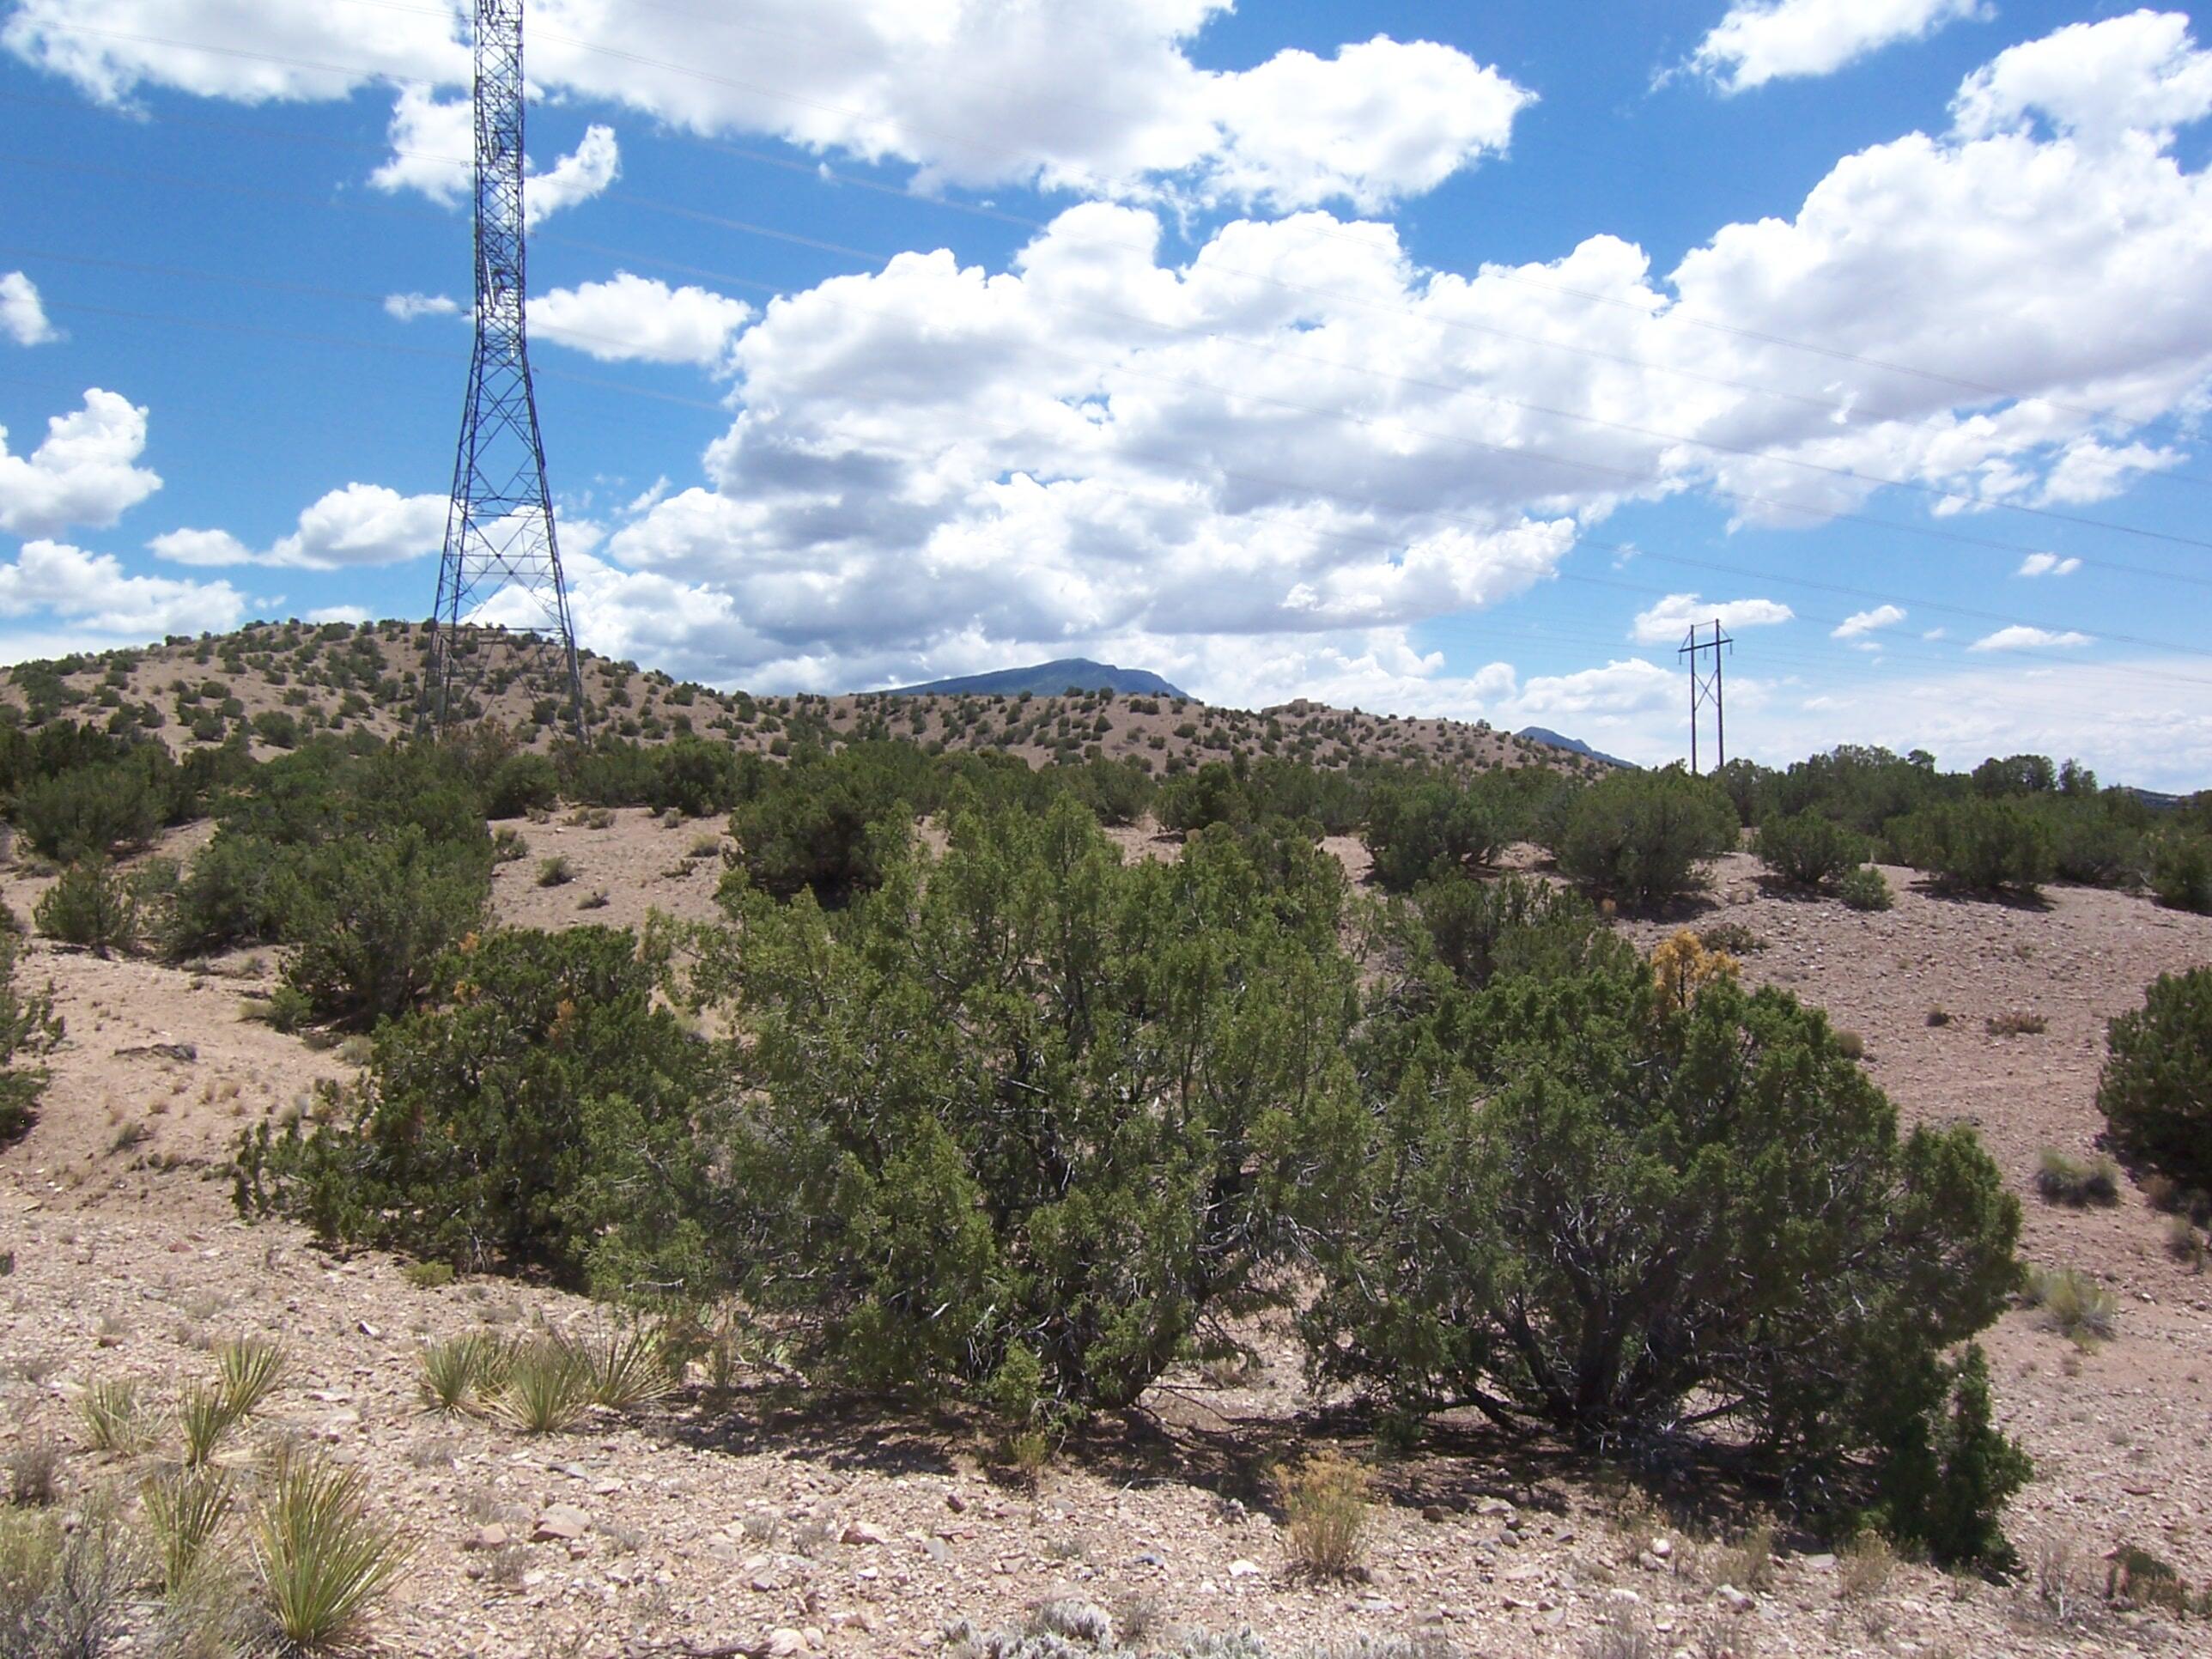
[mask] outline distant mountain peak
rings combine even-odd
[[[887,695],[902,696],[1018,695],[1025,691],[1038,696],[1057,696],[1072,690],[1086,692],[1104,690],[1121,695],[1146,695],[1188,700],[1188,695],[1151,671],[1125,668],[1078,657],[894,688]]]
[[[1589,757],[1615,767],[1633,769],[1633,763],[1596,750],[1583,740],[1569,737],[1546,727],[1530,726],[1521,729],[1516,734],[1520,738],[1547,744]]]

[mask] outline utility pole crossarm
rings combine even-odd
[[[1711,624],[1692,624],[1678,652],[1678,659],[1686,661],[1690,683],[1690,769],[1693,775],[1698,775],[1698,738],[1704,708],[1710,703],[1714,712],[1717,769],[1725,765],[1724,689],[1723,669],[1723,647],[1733,647],[1733,639],[1723,632],[1723,623],[1717,617]],[[1701,666],[1701,656],[1709,651],[1712,655],[1710,671]],[[1709,627],[1711,638],[1699,637]]]

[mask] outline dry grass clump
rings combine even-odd
[[[1284,1510],[1285,1548],[1294,1569],[1317,1577],[1350,1576],[1363,1562],[1370,1515],[1371,1476],[1366,1468],[1334,1449],[1313,1453],[1295,1468],[1278,1471],[1277,1480]]]
[[[270,1616],[286,1644],[308,1652],[328,1651],[356,1640],[373,1609],[405,1562],[410,1549],[394,1528],[369,1517],[365,1503],[365,1478],[360,1468],[339,1467],[313,1454],[288,1452],[279,1456],[270,1471],[266,1493],[256,1510],[252,1528],[254,1565]]]
[[[1765,1589],[1771,1581],[1776,1532],[1771,1522],[1762,1520],[1751,1526],[1732,1542],[1722,1544],[1706,1554],[1704,1564],[1706,1577],[1715,1585],[1728,1584],[1744,1590]]]
[[[2198,1272],[2204,1270],[2208,1255],[2206,1243],[2190,1218],[2185,1215],[2176,1214],[2167,1217],[2166,1247],[2170,1256]]]
[[[61,1443],[48,1433],[30,1433],[10,1449],[7,1460],[9,1502],[16,1506],[42,1508],[54,1504],[60,1496],[64,1455]]]
[[[1985,1020],[1985,1029],[1990,1035],[2002,1037],[2043,1034],[2048,1027],[2045,1017],[2039,1013],[2010,1012],[1990,1016]]]
[[[2048,1147],[2040,1153],[2035,1183],[2038,1193],[2047,1200],[2075,1207],[2116,1205],[2119,1196],[2119,1170],[2112,1158],[2101,1154],[2085,1158]]]
[[[111,1504],[96,1498],[69,1526],[51,1510],[0,1509],[0,1652],[37,1659],[46,1656],[100,1656],[113,1650],[125,1635],[135,1584],[141,1576],[140,1557]]]
[[[2114,1335],[2118,1304],[2112,1294],[2088,1275],[2073,1268],[2032,1270],[2024,1292],[2027,1305],[2042,1310],[2045,1326],[2086,1347]]]
[[[1853,1539],[1838,1553],[1838,1593],[1845,1601],[1862,1601],[1878,1596],[1887,1586],[1895,1569],[1898,1559],[1894,1550],[1881,1534],[1869,1532]]]

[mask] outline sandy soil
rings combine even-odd
[[[682,1653],[771,1641],[852,1656],[932,1652],[948,1620],[1011,1626],[1048,1595],[1075,1593],[1149,1633],[1249,1626],[1279,1646],[1406,1636],[1478,1656],[2033,1655],[2203,1652],[2204,1627],[2102,1607],[2103,1553],[2123,1540],[2148,1544],[2199,1580],[2212,1578],[2212,1407],[2201,1376],[2212,1350],[2212,1284],[2164,1254],[2162,1224],[2132,1186],[2111,1210],[2056,1210],[2031,1195],[2038,1152],[2092,1146],[2101,1025],[2160,969],[2212,959],[2212,924],[2124,896],[2059,888],[2037,909],[1955,902],[1899,886],[1897,908],[1873,916],[1765,892],[1747,859],[1723,860],[1709,903],[1630,932],[1645,946],[1675,926],[1738,921],[1765,941],[1744,970],[1826,1004],[1909,1119],[1973,1118],[2027,1206],[2027,1256],[2097,1273],[2123,1301],[2116,1340],[2083,1352],[2016,1311],[1989,1334],[2004,1419],[2036,1458],[2039,1475],[2011,1516],[2022,1550],[2071,1587],[2065,1620],[2033,1582],[1998,1587],[1903,1565],[1869,1590],[1812,1540],[1781,1537],[1774,1559],[1754,1564],[1559,1450],[1448,1425],[1419,1455],[1384,1465],[1365,1582],[1314,1583],[1289,1572],[1267,1483],[1269,1468],[1329,1421],[1302,1389],[1294,1351],[1270,1335],[1255,1377],[1176,1376],[1136,1415],[1068,1447],[1033,1487],[1006,1474],[980,1426],[828,1397],[772,1372],[538,1441],[421,1411],[413,1357],[422,1339],[538,1320],[584,1330],[601,1316],[581,1300],[498,1279],[415,1289],[392,1259],[325,1255],[290,1224],[240,1222],[222,1168],[235,1133],[349,1070],[343,1048],[319,1051],[236,1016],[240,990],[266,978],[268,962],[225,961],[202,975],[31,945],[22,976],[52,981],[70,1032],[38,1127],[0,1156],[0,1247],[15,1264],[0,1289],[0,1455],[48,1433],[72,1446],[69,1477],[84,1486],[131,1471],[83,1447],[71,1402],[88,1378],[131,1374],[160,1401],[211,1368],[207,1345],[234,1331],[281,1334],[294,1358],[263,1432],[293,1430],[361,1464],[417,1551],[379,1627],[386,1652],[423,1656]],[[500,870],[495,901],[502,919],[542,926],[708,912],[719,860],[675,873],[704,825],[670,829],[627,812],[605,825],[524,824],[531,856]],[[550,1504],[579,1507],[587,1524],[574,1540],[528,1541]],[[2040,1012],[2042,1036],[1992,1037],[1988,1015]],[[538,859],[568,858],[574,881],[538,887]],[[27,915],[35,885],[8,872],[0,893]],[[1173,854],[1143,826],[1120,837],[1133,852]]]

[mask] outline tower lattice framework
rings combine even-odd
[[[557,653],[574,723],[583,726],[583,692],[567,589],[563,578],[527,350],[524,139],[526,93],[522,34],[524,0],[476,0],[474,42],[475,319],[474,344],[430,641],[426,694],[428,714],[441,727],[467,712],[472,661],[483,660],[460,633],[462,623],[507,589],[525,596],[516,635],[545,654]]]

